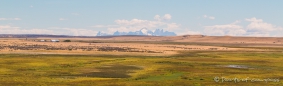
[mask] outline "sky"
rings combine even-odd
[[[193,35],[198,34],[214,36],[258,36],[283,37],[283,0],[0,0],[0,34],[42,34],[61,35],[84,36],[95,36],[100,31],[106,33],[113,33],[116,31],[124,32],[135,31],[145,28],[149,30],[162,29],[168,31],[174,32],[178,35]]]

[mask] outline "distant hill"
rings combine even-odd
[[[75,36],[61,35],[52,35],[38,34],[0,34],[0,38],[31,38],[46,37],[50,37],[59,38],[63,38],[78,37],[84,37],[82,38],[86,37],[90,37],[92,36]],[[95,37],[96,36],[94,36],[91,37]]]
[[[37,34],[0,34],[0,38],[37,38],[41,37],[54,38],[105,38],[120,37],[142,37],[146,35],[122,35],[116,36],[112,35],[102,36],[76,36],[60,35],[53,35]]]
[[[142,30],[131,32],[133,31],[129,32],[123,32],[117,31],[112,34],[102,33],[104,32],[99,31],[96,36],[119,36],[132,35],[147,36],[175,36],[177,35],[173,32],[165,31],[162,30],[164,29],[157,29],[154,31],[149,30],[145,28],[140,29]]]

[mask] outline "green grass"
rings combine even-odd
[[[209,85],[216,86],[222,85],[230,86],[243,85],[247,86],[252,85],[258,86],[259,85],[283,85],[283,82],[241,82],[237,83],[231,82],[218,83],[214,81],[214,77],[241,78],[246,78],[246,77],[263,79],[268,78],[279,78],[283,79],[283,52],[243,52],[205,51],[181,51],[180,54],[171,56],[127,56],[97,55],[39,55],[17,54],[0,54],[0,86],[10,86],[21,85],[28,86],[41,85],[45,86],[56,85],[60,85],[64,86],[69,85],[93,85],[100,86],[98,85],[132,86],[200,86]],[[226,67],[229,65],[237,65],[246,66],[249,68],[236,68]]]
[[[177,73],[173,73],[165,74],[157,76],[151,76],[144,79],[142,79],[140,80],[147,81],[156,81],[169,80],[175,80],[180,78],[183,74],[184,73],[179,73],[181,72]]]

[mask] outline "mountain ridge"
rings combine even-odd
[[[130,35],[134,35],[149,36],[176,36],[176,33],[167,31],[165,31],[162,29],[157,29],[153,31],[147,29],[147,28],[143,28],[137,31],[123,32],[117,31],[113,33],[113,35],[101,32],[101,31],[98,32],[96,36],[115,36]]]

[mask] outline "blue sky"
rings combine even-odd
[[[149,30],[162,29],[175,32],[179,35],[192,34],[199,34],[219,36],[225,35],[238,36],[283,36],[283,22],[282,24],[283,16],[283,0],[274,0],[270,1],[266,0],[23,0],[1,0],[0,7],[0,34],[43,34],[66,35],[74,35],[78,36],[80,35],[95,36],[98,31],[101,31],[107,33],[112,33],[118,30],[122,32],[136,31],[144,27],[148,28]]]

